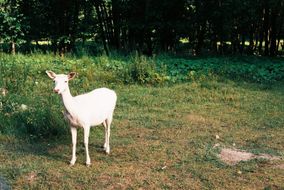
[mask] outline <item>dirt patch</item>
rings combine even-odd
[[[27,176],[27,180],[31,183],[36,180],[37,176],[37,173],[33,172],[29,173]]]
[[[234,165],[241,161],[247,161],[254,158],[254,154],[238,150],[224,148],[224,149],[221,150],[220,155],[219,155],[221,160],[226,163],[230,165]]]
[[[278,164],[280,165],[276,165],[275,168],[276,168],[284,170],[284,164]]]
[[[281,158],[274,156],[273,156],[266,154],[256,155],[251,153],[236,149],[223,148],[220,153],[219,156],[221,160],[227,164],[232,165],[234,165],[242,161],[246,161],[254,159],[263,159],[274,160],[278,160]]]
[[[205,118],[203,116],[196,114],[189,114],[186,116],[186,120],[187,120],[193,123],[204,123],[205,122]]]
[[[270,155],[266,154],[261,154],[257,156],[256,157],[256,158],[261,159],[275,160],[280,160],[280,157]]]
[[[227,125],[223,123],[219,120],[208,117],[204,117],[201,115],[193,113],[189,113],[191,114],[188,114],[184,116],[184,120],[193,124],[200,124],[210,126],[223,126],[221,127],[227,126]]]

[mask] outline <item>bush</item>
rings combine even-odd
[[[25,111],[19,112],[14,116],[13,120],[17,121],[17,126],[20,126],[23,133],[26,134],[30,135],[31,138],[48,138],[63,135],[61,134],[66,134],[67,128],[66,124],[63,120],[63,114],[59,114],[60,112],[59,110],[53,111],[49,108],[37,107],[33,107]]]
[[[124,82],[127,83],[149,84],[154,85],[161,84],[167,81],[167,77],[165,73],[167,73],[162,68],[158,68],[153,59],[148,58],[144,56],[140,56],[136,55],[133,57],[131,57],[130,61],[126,67],[124,69],[123,74]]]
[[[9,95],[0,98],[1,104],[1,112],[0,116],[1,120],[0,131],[1,132],[26,136],[33,139],[40,139],[53,137],[63,135],[61,134],[66,134],[66,125],[63,119],[63,114],[60,114],[59,102],[57,102],[48,97],[32,97],[22,96],[13,94]]]
[[[172,82],[183,82],[193,80],[211,80],[213,76],[213,78],[220,78],[232,80],[253,82],[262,83],[272,83],[276,81],[284,81],[284,65],[282,59],[270,59],[250,57],[230,57],[208,58],[198,58],[189,60],[183,59],[178,58],[174,59],[164,56],[159,58],[159,64],[167,65],[167,74]]]

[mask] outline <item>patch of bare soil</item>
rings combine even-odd
[[[185,115],[184,120],[193,124],[201,124],[209,126],[225,126],[227,125],[223,123],[219,120],[207,117],[202,117],[204,116],[195,113],[192,113]]]
[[[34,172],[32,172],[28,174],[27,179],[31,184],[37,177],[37,174]]]
[[[232,165],[234,165],[242,161],[246,161],[254,159],[262,159],[275,160],[279,160],[280,158],[275,156],[267,155],[269,154],[264,154],[256,155],[251,153],[236,149],[223,148],[220,153],[219,156],[221,160],[227,164]]]
[[[276,165],[275,168],[276,168],[284,170],[284,164],[278,164],[280,165]]]
[[[203,116],[196,114],[188,114],[186,117],[187,120],[193,123],[204,123],[205,122],[205,118]]]

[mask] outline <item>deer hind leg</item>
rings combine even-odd
[[[103,123],[104,128],[105,132],[105,140],[103,148],[104,148],[104,151],[106,151],[107,147],[107,124],[106,119]]]
[[[112,116],[111,116],[104,121],[105,131],[105,140],[104,149],[107,154],[111,153],[110,152],[110,147],[109,143],[110,139],[110,128],[112,120]]]
[[[86,165],[89,166],[90,166],[91,162],[90,158],[89,153],[88,145],[89,139],[90,126],[85,126],[84,129],[84,141],[86,156]]]

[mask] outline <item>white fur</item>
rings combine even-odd
[[[46,71],[47,75],[54,80],[55,84],[54,92],[55,92],[61,95],[65,109],[65,113],[64,114],[70,124],[71,130],[73,148],[72,149],[72,158],[70,162],[71,165],[74,165],[76,161],[76,151],[77,131],[77,127],[82,127],[84,130],[84,141],[86,152],[86,161],[87,167],[91,162],[88,149],[88,143],[90,127],[102,124],[105,128],[105,138],[104,149],[109,155],[110,151],[109,141],[110,133],[110,126],[112,121],[113,113],[116,103],[117,98],[116,93],[112,90],[106,88],[102,88],[96,89],[88,93],[80,95],[73,97],[70,92],[68,84],[68,81],[74,78],[76,74],[72,72],[67,75],[61,74],[58,75],[51,71]]]

